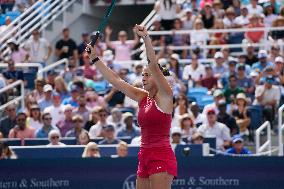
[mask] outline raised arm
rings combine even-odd
[[[170,86],[165,77],[160,69],[158,64],[157,63],[157,59],[155,53],[155,52],[151,43],[151,40],[145,27],[137,25],[135,27],[137,35],[143,38],[145,44],[146,52],[148,60],[148,66],[155,81],[158,85],[157,85],[159,90],[158,93],[159,94],[163,96],[161,97],[168,97],[172,98],[173,96],[172,90]]]
[[[95,63],[97,69],[98,69],[105,79],[109,81],[115,88],[119,90],[132,99],[138,102],[140,102],[144,96],[147,96],[147,92],[141,89],[135,87],[129,84],[120,78],[119,75],[109,68],[106,65],[103,61],[99,59],[93,47],[90,46],[92,45],[88,45],[87,48],[91,50],[91,53],[89,53],[89,56],[92,62]]]

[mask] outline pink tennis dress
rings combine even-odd
[[[156,173],[165,172],[174,176],[175,178],[177,175],[177,163],[175,155],[171,148],[170,141],[171,115],[166,113],[162,112],[157,105],[154,98],[146,97],[139,102],[138,122],[141,128],[141,145],[140,150],[138,156],[139,161],[137,175],[142,178],[147,178],[151,175]]]

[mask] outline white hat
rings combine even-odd
[[[175,133],[179,134],[182,134],[182,131],[180,127],[172,127],[171,132],[171,134],[177,134]]]
[[[158,61],[158,63],[162,66],[163,66],[167,65],[167,61],[168,63],[167,59],[163,58],[160,58]]]
[[[282,57],[280,56],[279,56],[275,58],[275,62],[279,62],[283,63],[284,61]]]
[[[267,56],[267,51],[265,50],[260,50],[258,53],[258,58],[266,58]]]
[[[178,59],[180,58],[178,54],[175,53],[171,55],[171,59],[172,58],[176,60],[180,60]]]
[[[219,51],[215,53],[214,58],[215,59],[220,58],[224,58],[224,56],[222,52]]]
[[[16,44],[17,45],[18,44],[14,38],[10,38],[7,42],[7,44],[12,43]]]
[[[257,71],[253,70],[250,74],[251,77],[255,77],[259,75],[259,73]]]
[[[113,52],[110,50],[105,50],[103,53],[103,60],[106,61],[112,61],[114,57]]]
[[[54,90],[53,89],[51,85],[47,84],[45,85],[44,86],[43,91],[46,92]]]
[[[124,114],[123,112],[122,118],[123,116],[123,121],[126,121],[124,120],[130,117],[133,117],[134,115],[130,112],[125,112]]]

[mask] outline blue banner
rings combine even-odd
[[[109,158],[93,159],[81,159],[34,159],[0,160],[0,189],[25,188],[55,188],[78,189],[135,189],[136,170],[137,164],[137,158],[113,159]],[[221,157],[184,157],[178,159],[178,177],[173,183],[172,188],[175,189],[284,189],[284,158],[280,157]]]

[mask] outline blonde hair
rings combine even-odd
[[[120,144],[117,145],[117,149],[121,147],[123,147],[128,148],[128,144],[126,142],[122,141],[118,143]]]
[[[54,81],[55,83],[55,87],[57,82],[58,83],[59,83],[61,87],[60,91],[61,89],[61,91],[58,92],[62,92],[67,93],[68,92],[66,83],[65,82],[62,76],[57,76]]]
[[[99,149],[98,145],[94,142],[89,142],[86,146],[82,155],[83,159],[84,158],[92,157],[89,155],[89,152],[91,148],[95,148]],[[100,157],[100,153],[98,150],[97,155],[97,157]]]

